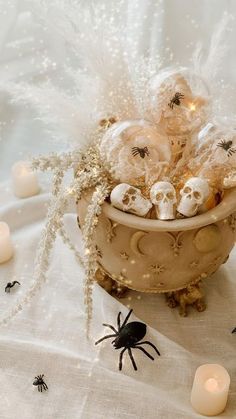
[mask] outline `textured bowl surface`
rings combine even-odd
[[[216,207],[206,213],[187,219],[182,219],[171,221],[163,221],[141,218],[115,209],[109,203],[104,203],[102,213],[99,218],[99,222],[95,239],[97,246],[97,255],[99,264],[102,270],[115,280],[129,288],[144,292],[169,292],[185,288],[188,284],[196,282],[209,276],[217,270],[221,264],[226,261],[234,245],[236,229],[236,189],[232,189],[226,193],[222,202]],[[82,230],[91,193],[82,197],[78,204],[78,214]]]

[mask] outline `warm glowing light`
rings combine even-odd
[[[195,111],[196,109],[196,105],[194,103],[190,103],[189,107],[191,111]]]
[[[213,378],[208,378],[210,379],[206,380],[205,385],[204,385],[207,391],[211,392],[215,392],[219,391],[219,385],[217,380]]]

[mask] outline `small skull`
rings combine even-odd
[[[163,220],[170,220],[175,218],[175,211],[174,204],[177,202],[175,189],[171,183],[166,181],[162,181],[155,183],[152,187],[150,191],[150,197],[152,202],[155,206],[157,218]]]
[[[140,190],[125,183],[123,183],[118,185],[112,190],[110,198],[111,200],[111,204],[115,207],[123,211],[127,212],[132,213],[139,216],[145,216],[151,208],[152,206],[151,202],[142,195]]]
[[[199,207],[205,202],[209,195],[210,191],[208,183],[206,180],[198,177],[193,177],[186,182],[183,188],[180,192],[181,198],[180,202],[177,209],[179,213],[183,214],[187,217],[191,217],[197,214]]]

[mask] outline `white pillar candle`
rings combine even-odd
[[[230,377],[226,369],[220,365],[216,364],[207,364],[199,367],[196,371],[192,389],[191,398],[191,403],[196,412],[206,416],[213,416],[218,415],[224,411],[227,402],[230,383]]]
[[[10,236],[10,231],[8,225],[4,222],[0,222],[0,263],[3,263],[8,261],[13,255],[13,247],[12,242]]]
[[[12,179],[14,194],[19,198],[24,198],[32,196],[38,194],[40,190],[36,173],[32,171],[31,167],[29,162],[23,161],[19,161],[13,165],[12,170]]]

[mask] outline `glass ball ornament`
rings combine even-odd
[[[203,155],[205,153],[211,162],[216,165],[224,165],[226,164],[231,166],[236,167],[236,129],[224,126],[217,125],[209,124],[201,130],[198,136],[199,144],[198,153]]]
[[[188,165],[193,172],[205,177],[208,179],[209,183],[220,189],[235,187],[235,180],[234,176],[236,167],[236,130],[233,128],[225,124],[219,124],[208,123],[198,134],[195,144],[195,147],[189,160]]]
[[[143,183],[150,184],[163,176],[168,169],[171,158],[171,149],[169,139],[164,132],[157,130],[156,126],[144,120],[127,120],[113,124],[106,132],[100,143],[100,153],[103,160],[109,168],[109,170],[114,180],[118,182],[124,182],[133,185],[139,185]]]
[[[160,124],[165,130],[168,135],[180,135],[191,134],[205,124],[209,117],[210,113],[210,101],[208,88],[202,78],[185,68],[164,70],[152,78],[149,83],[149,111],[155,123]]]

